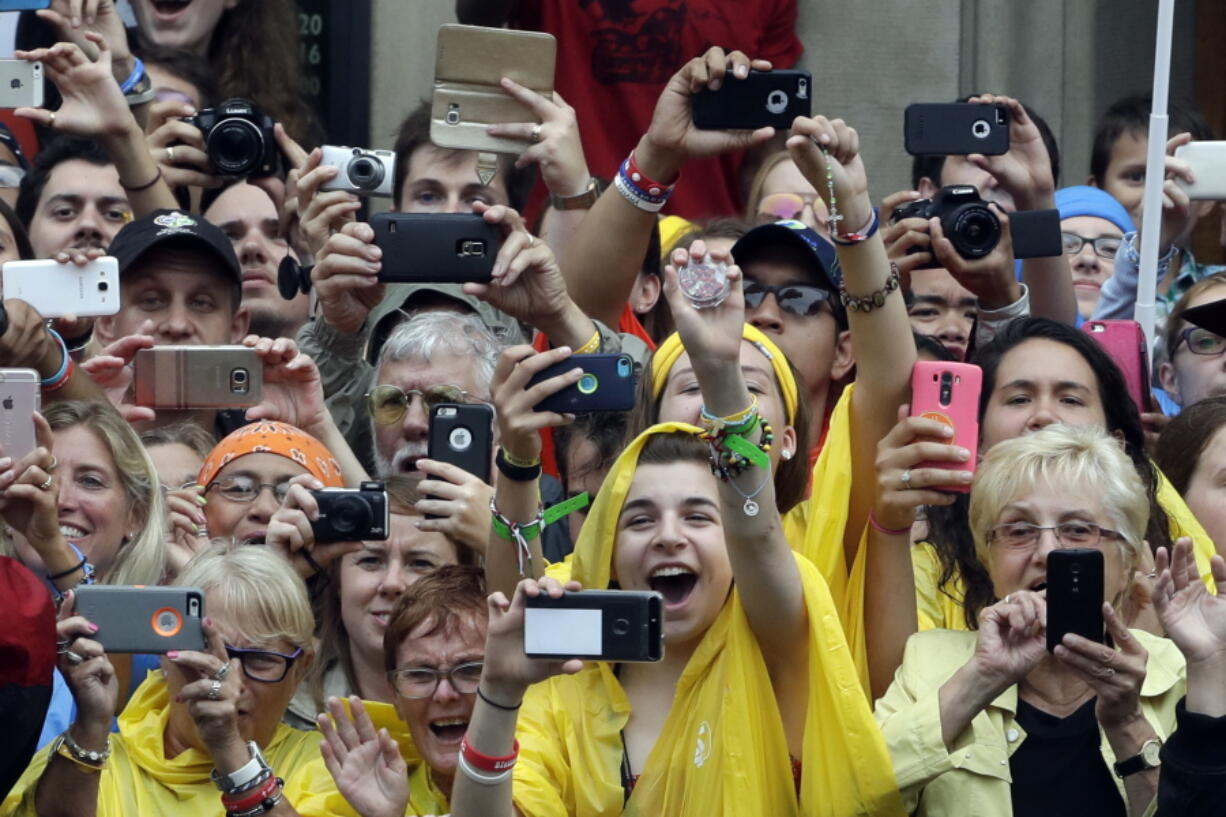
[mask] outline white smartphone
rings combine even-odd
[[[41,62],[30,62],[23,60],[8,59],[0,61],[0,108],[11,109],[22,107],[42,107],[44,100],[43,66]]]
[[[105,256],[81,267],[71,263],[61,264],[51,259],[7,262],[2,266],[3,297],[24,300],[44,318],[71,316],[81,317],[112,315],[118,313],[120,306],[120,291],[117,259]]]
[[[1188,163],[1196,180],[1194,184],[1189,184],[1178,178],[1175,182],[1187,193],[1192,200],[1226,200],[1226,141],[1194,141],[1176,148],[1175,157]]]
[[[36,439],[33,413],[40,410],[40,376],[34,369],[18,368],[0,368],[0,456],[12,457],[15,462],[35,449]]]

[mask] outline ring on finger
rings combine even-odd
[[[532,129],[530,136],[532,142],[540,142],[542,138],[542,133],[543,123],[537,123]]]
[[[53,472],[57,468],[58,464],[58,459],[53,455],[52,455],[50,464],[43,469],[49,474]]]
[[[208,699],[215,701],[220,700],[221,696],[221,691],[222,685],[220,680],[213,680],[208,693]]]
[[[1110,667],[1102,668],[1102,671],[1098,673],[1100,677],[1107,678],[1112,678],[1116,674],[1116,670]]]
[[[67,649],[63,654],[66,659],[74,666],[79,665],[84,662],[84,658],[73,651]]]
[[[1011,599],[1011,594],[1008,594],[1002,599],[1003,603],[1007,604],[1010,603]]]
[[[53,476],[48,475],[46,481],[38,485],[37,488],[42,491],[45,491],[50,489],[53,483]]]
[[[167,161],[171,163],[175,163],[175,151],[174,146],[167,146],[166,151]]]
[[[911,471],[908,469],[901,472],[900,479],[904,489],[911,489],[911,477],[912,479]]]
[[[530,234],[528,236],[528,248],[533,248],[537,242],[536,237]]]
[[[227,662],[221,665],[211,677],[216,682],[223,682],[231,670],[231,665]]]

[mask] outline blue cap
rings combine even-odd
[[[1055,194],[1055,202],[1061,220],[1085,216],[1102,218],[1112,223],[1124,233],[1135,231],[1134,224],[1127,211],[1114,197],[1100,188],[1082,185],[1058,189]]]

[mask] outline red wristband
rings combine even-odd
[[[499,774],[512,768],[515,764],[518,756],[519,748],[518,740],[514,742],[512,754],[502,757],[494,757],[485,755],[472,748],[465,734],[461,744],[461,751],[465,760],[476,770],[493,774]]]
[[[679,178],[669,185],[655,181],[646,176],[638,165],[633,149],[627,158],[627,174],[636,187],[651,197],[668,196],[675,187]]]
[[[74,360],[69,355],[63,375],[58,379],[49,385],[41,386],[41,391],[47,393],[55,391],[63,387],[68,381],[72,375],[76,365]]]
[[[910,526],[900,529],[891,529],[883,526],[876,520],[872,511],[869,512],[868,519],[869,524],[876,530],[887,535],[901,535],[910,532]]]
[[[223,806],[230,812],[243,812],[254,808],[265,800],[274,796],[281,783],[281,779],[270,776],[268,780],[254,791],[242,795],[240,799],[229,799],[223,794],[221,798]]]

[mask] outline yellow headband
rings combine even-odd
[[[784,354],[765,334],[750,324],[743,324],[742,338],[756,346],[770,362],[782,396],[788,423],[794,423],[798,405],[798,386]],[[652,357],[651,373],[653,399],[658,399],[663,391],[669,374],[679,358],[685,351],[678,333],[674,332],[659,345]]]

